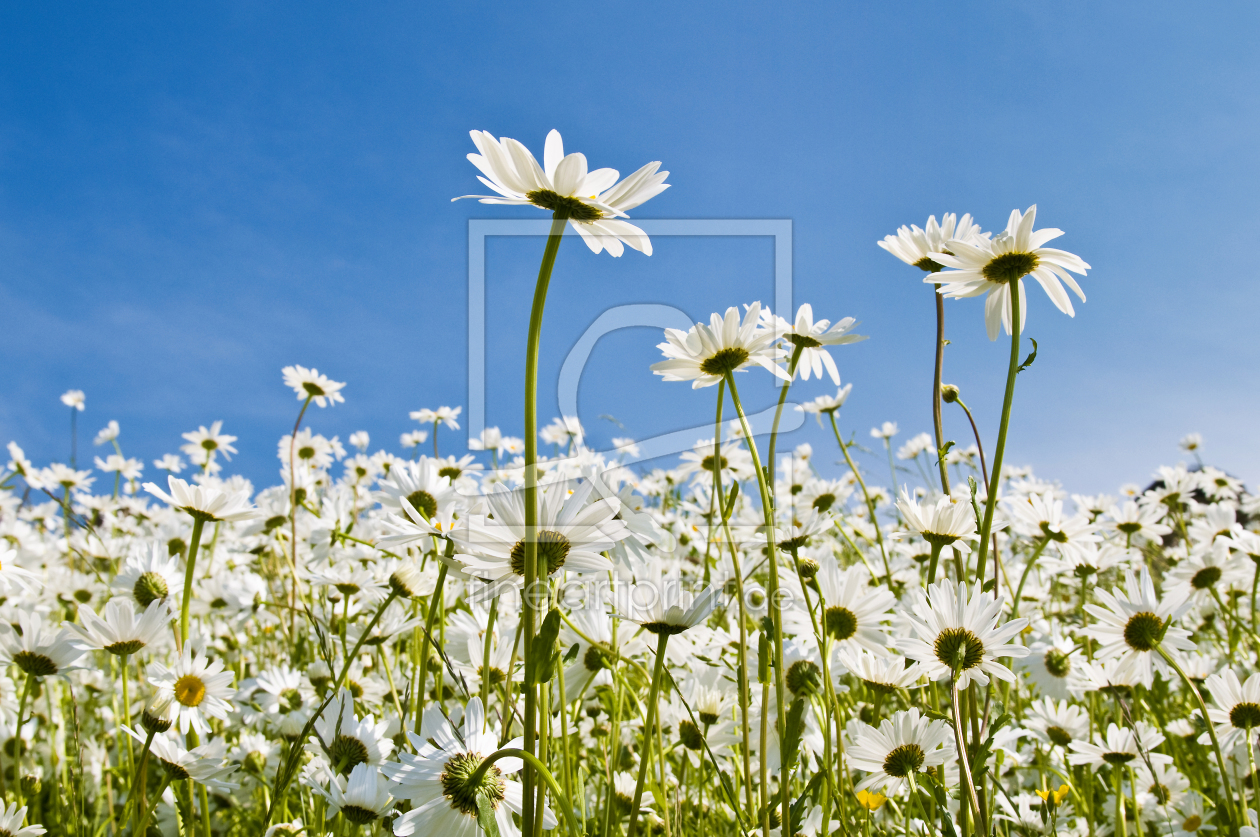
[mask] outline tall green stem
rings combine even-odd
[[[782,607],[775,536],[775,506],[772,488],[768,483],[766,472],[761,463],[756,445],[739,396],[732,372],[727,372],[725,377],[756,472],[766,530],[767,558],[769,569],[769,581],[768,594],[773,633],[776,699],[777,707],[776,729],[780,742],[785,741],[786,729],[785,671],[783,661],[783,638]],[[780,786],[786,791],[782,795],[782,820],[784,837],[791,837],[790,795],[786,790],[791,787],[791,765],[781,764]]]
[[[643,728],[643,747],[640,757],[639,773],[636,784],[630,812],[630,821],[628,829],[628,837],[635,837],[638,818],[645,781],[650,761],[651,739],[657,706],[657,700],[664,670],[666,649],[669,634],[663,632],[658,635],[656,657],[648,700],[646,706],[646,716]],[[663,797],[660,804],[668,804]]]
[[[934,376],[932,400],[932,411],[939,470],[943,494],[949,495],[950,489],[945,459],[941,452],[944,444],[942,416],[941,393],[943,370],[943,358],[945,342],[944,333],[945,314],[943,297],[933,288],[936,307],[936,342]]]
[[[181,606],[180,631],[181,649],[187,643],[190,624],[190,607],[192,596],[195,566],[200,545],[201,536],[205,521],[204,517],[197,515],[194,519],[192,532],[187,554],[183,595]]]
[[[870,515],[872,526],[875,532],[876,541],[880,549],[886,575],[887,582],[890,589],[892,585],[892,577],[886,549],[883,541],[882,534],[876,515],[875,504],[860,473],[856,467],[848,451],[848,446],[843,440],[839,433],[834,410],[828,412],[832,428],[843,455],[861,490]]]
[[[558,211],[554,216],[537,279],[532,306],[527,340],[524,406],[524,504],[525,508],[524,583],[522,594],[522,618],[525,664],[529,668],[536,628],[537,612],[533,588],[539,576],[537,540],[537,388],[539,347],[544,310],[549,283],[567,219]],[[525,684],[524,716],[524,750],[531,755],[535,754],[537,727],[537,685]],[[534,834],[535,807],[533,770],[527,767],[523,773],[522,833],[528,836]]]
[[[989,540],[997,498],[1001,483],[1001,472],[1009,424],[1016,378],[1019,367],[1019,352],[1021,331],[1020,280],[1016,279],[1008,283],[1011,302],[1011,344],[1008,371],[998,437],[993,460],[992,476],[988,488],[985,510],[980,535],[978,566],[983,567],[988,553]],[[995,584],[994,595],[998,596]]]
[[[424,694],[427,678],[428,659],[431,646],[432,629],[442,598],[442,591],[448,570],[446,562],[439,561],[439,570],[434,590],[431,596],[425,623],[424,636],[421,642],[421,654],[419,662],[418,680],[415,698],[416,706],[416,714],[414,722],[414,731],[420,733],[423,713]]]

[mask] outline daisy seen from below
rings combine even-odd
[[[218,741],[206,744],[188,751],[166,734],[153,735],[150,745],[150,751],[171,781],[192,780],[217,793],[225,794],[239,787],[237,783],[226,781],[226,777],[237,771],[237,765],[226,763],[222,754],[222,742]],[[145,743],[147,736],[129,727],[123,726],[124,731],[141,743]]]
[[[756,364],[787,382],[792,379],[779,363],[786,355],[778,345],[775,333],[761,325],[761,303],[755,302],[748,307],[742,321],[737,307],[729,307],[724,315],[712,313],[709,324],[697,323],[687,333],[677,329],[665,329],[666,342],[657,345],[667,359],[651,365],[652,371],[668,381],[691,381],[693,389],[711,386],[723,380],[729,374]]]
[[[846,317],[833,324],[827,319],[814,320],[811,304],[805,303],[800,306],[794,322],[789,322],[763,308],[761,315],[764,326],[774,331],[791,346],[795,362],[792,366],[793,370],[800,372],[802,379],[809,380],[811,372],[821,381],[824,367],[836,386],[840,385],[840,376],[834,360],[824,348],[828,346],[852,344],[869,338],[849,333],[858,323],[851,317]]]
[[[27,806],[18,807],[17,803],[9,803],[7,807],[0,803],[0,835],[8,835],[8,837],[35,837],[46,833],[46,829],[42,826],[37,824],[22,826],[26,820]]]
[[[392,811],[395,800],[389,792],[389,783],[384,781],[378,768],[368,764],[360,763],[350,773],[347,779],[331,775],[327,792],[318,784],[315,789],[328,800],[327,820],[340,814],[357,828],[374,822]]]
[[[1213,675],[1207,678],[1204,685],[1210,694],[1213,705],[1208,708],[1208,715],[1215,728],[1222,751],[1227,753],[1242,744],[1260,728],[1260,674],[1253,674],[1241,683],[1234,670],[1228,668],[1222,673]],[[1209,735],[1205,732],[1199,738],[1199,744],[1210,744]]]
[[[314,731],[336,774],[346,774],[359,765],[366,764],[374,766],[381,765],[394,749],[393,743],[386,734],[389,725],[388,721],[376,722],[373,716],[369,715],[359,719],[354,710],[354,699],[348,689],[343,688],[336,699],[327,707],[315,724]]]
[[[940,285],[939,293],[945,297],[959,298],[986,295],[985,319],[989,339],[997,340],[999,323],[1011,334],[1012,303],[1010,294],[1013,286],[1018,288],[1020,308],[1020,329],[1022,333],[1027,312],[1023,277],[1030,275],[1041,285],[1057,308],[1070,316],[1075,316],[1072,303],[1063,287],[1064,283],[1084,302],[1086,297],[1068,271],[1084,275],[1090,266],[1076,255],[1042,245],[1064,234],[1054,227],[1033,231],[1037,208],[1034,204],[1026,212],[1012,211],[1005,231],[991,239],[975,238],[965,241],[954,238],[945,243],[945,251],[929,253],[931,260],[951,269],[932,274],[923,281]]]
[[[471,131],[471,137],[480,153],[466,156],[484,174],[477,179],[498,194],[494,196],[468,195],[453,199],[473,198],[487,204],[531,205],[551,211],[556,219],[566,219],[593,252],[598,253],[605,249],[614,257],[622,256],[626,245],[649,256],[652,252],[651,241],[641,229],[624,220],[627,212],[669,188],[665,181],[670,172],[659,172],[660,161],[650,162],[620,182],[618,172],[610,167],[589,171],[586,157],[580,153],[565,154],[560,133],[554,129],[546,136],[543,167],[522,143],[510,138],[496,139],[486,131]]]
[[[168,488],[170,493],[164,492],[153,483],[143,483],[146,491],[171,506],[187,513],[195,519],[205,522],[215,521],[236,522],[252,519],[260,514],[250,501],[247,492],[226,490],[198,484],[191,485],[185,481],[172,475],[168,475]]]
[[[68,628],[58,628],[46,622],[39,613],[18,610],[16,626],[4,624],[0,633],[0,662],[16,664],[29,678],[39,678],[62,674],[70,670],[83,667],[78,663],[86,650],[73,631]]]
[[[943,265],[933,260],[929,254],[948,251],[947,243],[955,239],[966,242],[977,240],[987,240],[991,234],[982,232],[969,214],[964,214],[960,220],[955,213],[943,213],[940,224],[932,214],[922,230],[916,225],[899,227],[895,235],[886,236],[876,244],[909,265],[919,268],[925,272],[934,273],[943,269]]]
[[[1147,758],[1154,764],[1172,764],[1172,757],[1154,751],[1164,740],[1164,736],[1154,728],[1142,722],[1137,722],[1136,730],[1111,723],[1104,734],[1094,741],[1074,740],[1070,743],[1068,760],[1071,765],[1111,766],[1115,767],[1128,765],[1140,757]]]
[[[977,539],[975,516],[970,503],[970,489],[964,485],[959,485],[950,495],[941,497],[931,504],[925,503],[921,505],[903,485],[897,507],[909,529],[924,538],[932,548],[928,573],[928,583],[934,582],[935,571],[941,550],[948,545],[965,554],[970,553],[969,541]]]
[[[416,833],[471,837],[478,833],[478,797],[488,800],[501,834],[516,837],[521,833],[511,816],[522,812],[523,793],[522,784],[506,776],[519,772],[523,766],[522,760],[514,757],[500,758],[488,767],[479,779],[474,775],[487,757],[500,749],[498,729],[487,725],[480,698],[472,698],[465,707],[461,735],[444,718],[418,735],[408,733],[416,754],[400,751],[400,763],[388,763],[383,770],[396,783],[398,795],[411,803],[411,809],[400,816],[394,827],[394,833],[403,837]],[[544,806],[542,812],[543,828],[552,829],[558,823],[550,807]],[[505,748],[520,748],[521,738],[506,742]]]
[[[948,723],[930,719],[912,708],[894,714],[891,719],[884,719],[878,729],[858,721],[851,722],[845,733],[849,740],[846,750],[853,767],[869,773],[856,787],[857,791],[875,790],[890,795],[899,793],[907,781],[914,783],[913,774],[944,764],[954,753]]]
[[[291,387],[295,391],[298,400],[306,402],[313,401],[321,408],[327,407],[330,403],[345,403],[340,391],[345,386],[345,382],[336,382],[319,373],[317,369],[312,368],[308,369],[298,364],[282,368],[284,385]]]
[[[1014,674],[997,660],[1003,657],[1022,658],[1029,653],[1024,646],[1006,642],[1019,633],[1027,623],[1027,619],[1020,618],[998,625],[1003,610],[1002,599],[982,592],[977,585],[969,589],[968,584],[943,581],[929,587],[926,596],[918,589],[912,593],[902,614],[914,635],[897,640],[897,645],[906,655],[922,664],[929,679],[938,680],[956,677],[958,691],[965,690],[973,680],[985,686],[991,676],[1009,682],[1016,680]]]
[[[149,681],[160,693],[173,699],[172,707],[175,711],[175,725],[183,734],[193,728],[200,736],[209,732],[208,718],[226,719],[232,711],[231,701],[235,693],[233,686],[234,673],[230,670],[225,671],[221,660],[207,661],[206,653],[194,651],[192,642],[186,642],[178,659],[171,667],[156,662],[150,663],[148,669]]]
[[[824,395],[819,396],[810,401],[795,405],[797,410],[805,413],[814,414],[820,426],[822,425],[822,415],[827,414],[832,415],[844,405],[852,389],[852,384],[846,384],[838,389],[836,395],[832,396]]]
[[[125,657],[139,652],[145,648],[159,643],[165,638],[170,618],[170,609],[164,600],[153,600],[138,618],[131,600],[124,598],[114,598],[107,603],[102,616],[98,616],[89,606],[81,605],[78,610],[82,628],[75,627],[76,631],[90,647]]]
[[[841,649],[863,650],[878,655],[887,656],[888,639],[885,625],[896,602],[896,596],[885,586],[871,587],[869,572],[862,566],[842,568],[834,555],[821,556],[815,579],[822,601],[821,626],[826,636]]]

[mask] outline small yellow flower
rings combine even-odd
[[[1036,791],[1037,795],[1044,801],[1049,801],[1053,798],[1052,806],[1057,807],[1062,803],[1069,793],[1069,789],[1066,784],[1062,784],[1058,790],[1052,791],[1048,790],[1044,791],[1040,790]]]
[[[865,790],[861,790],[856,793],[856,797],[859,803],[869,811],[873,812],[877,810],[887,801],[887,797],[881,793],[871,793]]]

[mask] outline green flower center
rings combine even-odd
[[[1142,527],[1141,523],[1137,522],[1126,522],[1117,524],[1117,529],[1121,532],[1127,535],[1131,535],[1140,531]]]
[[[364,825],[373,822],[378,818],[378,814],[373,810],[357,805],[344,805],[341,809],[341,814],[352,823],[356,825]]]
[[[700,365],[700,369],[707,374],[721,377],[736,370],[749,359],[749,352],[741,347],[729,347],[721,350],[705,360]]]
[[[820,512],[826,512],[832,507],[836,500],[835,494],[825,493],[817,496],[812,503],[812,507]]]
[[[1152,650],[1161,638],[1164,630],[1164,624],[1156,614],[1149,612],[1142,612],[1130,617],[1124,629],[1123,635],[1126,642],[1132,649],[1141,652],[1148,652]]]
[[[145,572],[137,580],[133,586],[133,597],[142,608],[147,608],[151,603],[165,598],[170,591],[166,581],[160,574],[152,572]]]
[[[1260,705],[1253,703],[1239,703],[1230,710],[1229,717],[1231,723],[1234,727],[1242,729],[1251,729],[1260,726]]]
[[[136,653],[145,647],[145,643],[138,639],[117,642],[106,646],[105,650],[113,654],[120,656],[127,656]]]
[[[1045,733],[1052,743],[1061,747],[1067,747],[1072,740],[1072,736],[1060,726],[1048,726]]]
[[[187,770],[179,764],[167,761],[159,758],[161,765],[172,781],[176,781],[187,780],[191,777]]]
[[[886,695],[897,692],[897,687],[891,684],[863,679],[862,682],[867,686],[876,692]]]
[[[703,458],[701,462],[701,469],[706,472],[712,472],[714,468],[715,458],[712,454]],[[725,457],[717,457],[718,468],[720,471],[728,469],[728,461]]]
[[[964,671],[977,666],[981,663],[984,653],[984,645],[975,634],[964,628],[950,628],[941,632],[935,641],[934,648],[937,658],[946,666],[957,671]]]
[[[1039,261],[1038,257],[1031,253],[1013,252],[997,256],[986,264],[981,271],[985,278],[992,282],[1001,283],[1007,283],[1017,280],[1030,273],[1038,267]]]
[[[322,396],[326,395],[325,390],[316,384],[308,381],[302,384],[303,389],[312,397]]]
[[[858,624],[857,618],[851,610],[838,606],[826,608],[825,615],[825,627],[828,634],[837,641],[843,641],[853,636],[857,630]]]
[[[915,262],[914,266],[919,268],[925,272],[934,273],[943,270],[944,266],[938,263],[926,256]]]
[[[1208,566],[1196,572],[1191,581],[1191,586],[1198,590],[1204,590],[1212,588],[1221,578],[1222,572],[1220,568],[1215,566]]]
[[[454,482],[462,473],[462,469],[454,466],[446,466],[438,470],[438,475],[441,477],[445,477]]]
[[[791,333],[785,336],[787,340],[797,347],[804,348],[817,348],[822,346],[822,343],[810,336]]]
[[[1171,793],[1168,787],[1158,783],[1154,783],[1148,788],[1148,792],[1152,794],[1160,805],[1167,805],[1171,798]]]
[[[1132,761],[1136,756],[1133,754],[1125,752],[1109,752],[1102,755],[1103,760],[1107,763],[1114,766],[1120,766],[1125,765]]]
[[[919,745],[912,743],[900,745],[889,753],[885,760],[883,767],[884,772],[890,776],[897,778],[903,778],[913,772],[919,771],[925,760],[925,753]]]
[[[719,715],[715,712],[708,712],[700,709],[697,713],[702,723],[706,725],[711,725],[717,722]]]
[[[313,459],[316,453],[314,448],[309,446],[300,447],[297,452],[298,458],[305,460]]]
[[[1040,527],[1043,534],[1048,540],[1060,543],[1065,543],[1068,539],[1067,535],[1061,531],[1050,530],[1048,522],[1042,521]]]
[[[590,646],[583,657],[583,665],[588,671],[597,672],[606,667],[607,667],[603,653],[594,646]]]
[[[368,761],[369,753],[367,746],[360,740],[351,736],[337,735],[329,749],[329,753],[334,767],[340,767],[341,771],[347,774],[357,765]]]
[[[303,706],[303,700],[300,691],[294,688],[286,689],[279,693],[279,710],[283,715],[297,710]]]
[[[479,676],[488,681],[492,686],[496,686],[504,682],[506,675],[501,669],[492,666],[488,668],[483,665],[479,670]]]
[[[480,781],[474,785],[471,780],[483,760],[479,754],[462,753],[454,756],[446,762],[441,778],[443,793],[449,800],[452,808],[465,814],[476,817],[478,811],[477,800],[478,795],[485,795],[496,810],[505,797],[505,786],[501,770],[493,764]]]
[[[58,667],[50,658],[44,655],[28,651],[20,651],[13,656],[13,660],[23,671],[32,676],[39,677],[54,675],[58,672]]]
[[[1192,815],[1183,821],[1182,828],[1183,830],[1189,832],[1195,832],[1202,826],[1202,818],[1198,815]]]
[[[786,684],[793,694],[799,696],[806,696],[816,694],[821,684],[821,671],[817,664],[808,660],[798,660],[787,669]]]
[[[604,213],[597,208],[584,203],[580,199],[561,195],[551,190],[542,189],[526,192],[526,198],[534,205],[551,211],[559,218],[571,219],[575,221],[589,223],[604,217]]]
[[[679,734],[680,742],[688,749],[694,751],[699,751],[703,749],[704,743],[704,736],[698,727],[691,720],[682,720],[679,726]]]
[[[1071,661],[1069,655],[1061,650],[1052,648],[1045,653],[1044,660],[1044,666],[1047,672],[1052,676],[1058,678],[1066,678],[1070,672],[1071,668]]]
[[[437,513],[437,500],[429,493],[422,490],[417,490],[408,495],[406,499],[425,519],[430,519]]]
[[[555,574],[564,564],[571,547],[570,541],[563,534],[550,530],[539,531],[537,542],[537,555],[540,562],[546,566],[548,575]],[[510,567],[513,573],[523,577],[525,573],[525,542],[521,539],[512,548],[510,554]]]

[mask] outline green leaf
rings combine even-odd
[[[729,521],[733,512],[740,490],[739,483],[736,481],[731,484],[730,494],[723,512],[723,521]]]
[[[956,445],[955,441],[951,440],[946,442],[939,448],[937,464],[939,465],[941,461],[945,458],[951,448]]]
[[[560,611],[552,610],[546,616],[538,634],[533,639],[529,661],[525,674],[527,683],[533,685],[548,682],[554,672],[554,648],[560,629]]]
[[[922,710],[925,715],[934,720],[942,721],[948,723],[952,728],[953,723],[952,718],[934,709],[925,706]]]
[[[789,769],[795,764],[804,727],[804,714],[806,703],[805,698],[799,698],[793,702],[788,712],[783,746],[781,750],[781,759],[784,769]]]
[[[500,837],[494,806],[487,794],[483,793],[477,793],[477,820],[484,833],[489,837]]]
[[[1016,370],[1017,374],[1030,367],[1034,362],[1037,355],[1037,340],[1030,338],[1033,347],[1032,350],[1020,366]]]
[[[949,811],[947,792],[930,774],[920,773],[916,775],[916,780],[929,789],[928,797],[935,805],[942,824],[944,837],[957,837]]]
[[[984,582],[982,586],[982,591],[987,592],[992,591],[996,586],[997,580],[995,577],[994,579],[990,579]]]
[[[573,662],[578,656],[580,649],[580,643],[574,643],[565,654],[564,658],[564,662],[566,665]]]

